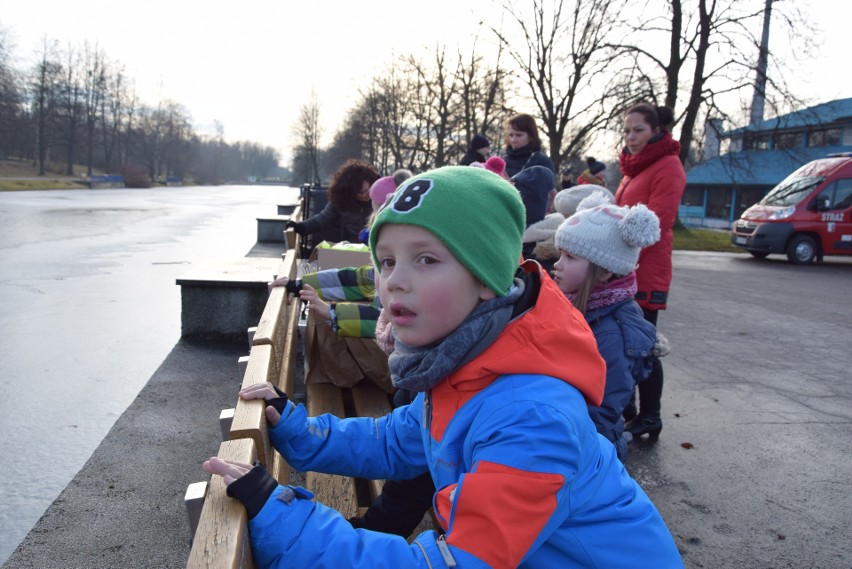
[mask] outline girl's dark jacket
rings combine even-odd
[[[622,436],[624,431],[622,413],[630,400],[636,385],[647,378],[653,366],[653,350],[656,339],[656,328],[644,319],[642,311],[634,300],[628,299],[588,311],[586,319],[595,337],[599,351],[606,364],[606,382],[603,400],[600,406],[589,405],[588,410],[598,432],[615,445],[619,458],[623,461],[627,454],[627,445]]]

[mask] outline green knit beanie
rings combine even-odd
[[[500,297],[508,292],[520,260],[525,219],[525,210],[518,191],[501,177],[485,169],[465,166],[449,166],[426,172],[408,179],[395,191],[391,200],[379,211],[371,228],[369,240],[374,262],[381,269],[375,254],[376,242],[382,226],[387,223],[416,225],[433,233],[473,275]]]

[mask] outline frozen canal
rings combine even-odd
[[[180,338],[180,288],[174,281],[195,262],[244,256],[256,242],[257,217],[277,214],[277,204],[295,202],[299,190],[278,186],[226,186],[218,187],[11,192],[0,192],[0,433],[0,453],[3,457],[0,509],[0,565],[4,562],[50,504],[74,476]]]

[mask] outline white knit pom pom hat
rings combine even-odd
[[[587,260],[619,276],[627,275],[635,269],[637,265],[640,249],[656,243],[660,237],[660,226],[658,217],[643,204],[630,207],[622,207],[612,204],[602,192],[595,192],[581,201],[577,206],[576,212],[562,223],[556,232],[555,243],[558,249]]]

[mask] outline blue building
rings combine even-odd
[[[771,189],[803,164],[831,153],[852,152],[852,97],[822,104],[767,120],[739,129],[722,132],[719,119],[708,121],[704,152],[705,160],[687,171],[687,185],[679,210],[679,216],[683,224],[690,227],[729,228],[745,209],[757,202]],[[727,140],[728,152],[719,155],[722,140]]]

